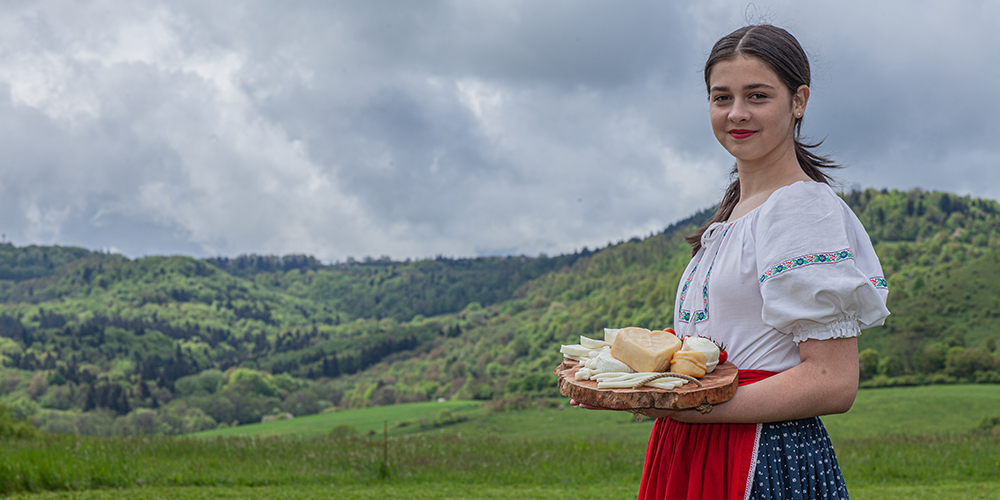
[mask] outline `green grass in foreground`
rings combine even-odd
[[[402,486],[390,485],[355,486],[336,487],[313,485],[289,487],[285,486],[255,487],[153,487],[122,490],[105,490],[13,495],[5,498],[16,500],[193,500],[211,499],[234,500],[317,500],[333,498],[347,500],[378,500],[394,498],[420,500],[450,500],[454,499],[507,500],[596,499],[635,498],[638,485],[589,485],[572,488],[557,486],[480,486],[469,488],[463,485],[426,483]],[[927,486],[906,486],[851,488],[850,495],[853,500],[995,500],[998,496],[998,485],[993,483],[963,483],[959,484],[939,484]]]
[[[6,441],[0,448],[0,493],[58,491],[16,498],[626,498],[636,495],[651,420],[636,424],[628,413],[538,407],[518,412],[488,414],[483,407],[469,403],[427,403],[335,413],[239,429],[273,436],[209,438],[148,438],[136,439],[53,436],[38,440]],[[850,413],[826,418],[852,498],[1000,498],[1000,458],[1000,438],[969,434],[981,417],[1000,414],[1000,386],[978,385],[863,390]],[[413,434],[421,415],[433,416],[442,408],[469,417],[464,423]],[[324,436],[330,428],[351,421],[358,430],[377,430],[374,437],[335,441]],[[381,428],[389,420],[389,476],[383,475]]]

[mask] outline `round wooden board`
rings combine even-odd
[[[688,383],[676,389],[668,390],[645,387],[638,389],[597,389],[597,381],[575,380],[575,374],[579,368],[579,363],[568,358],[554,370],[559,377],[558,386],[561,394],[584,404],[617,410],[646,409],[650,408],[667,409],[687,409],[694,408],[706,403],[714,405],[731,399],[736,393],[738,382],[738,368],[729,362],[718,365],[713,372],[705,375],[701,380],[703,387]]]

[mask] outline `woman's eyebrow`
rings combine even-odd
[[[752,84],[748,84],[743,87],[744,90],[753,90],[761,88],[774,89],[774,87],[770,85],[763,83],[756,83]],[[730,90],[729,87],[723,86],[714,86],[710,88],[710,92],[727,92]]]

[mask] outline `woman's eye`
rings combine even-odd
[[[716,95],[718,96],[713,97],[713,102],[723,102],[729,99],[729,96],[725,95]]]
[[[768,95],[761,93],[754,93],[750,95],[751,100],[752,99],[758,100],[762,99],[766,99]]]

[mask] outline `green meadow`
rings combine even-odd
[[[338,498],[496,499],[517,498],[627,498],[635,496],[651,421],[635,422],[629,414],[581,410],[567,406],[565,400],[546,400],[516,411],[490,412],[486,406],[470,402],[422,403],[351,410],[232,428],[180,437],[110,438],[52,435],[40,439],[5,441],[0,450],[0,497],[23,499],[157,499],[210,498],[289,499]],[[1000,416],[1000,385],[955,385],[862,390],[850,413],[825,418],[853,498],[904,499],[1000,498],[1000,434],[977,430],[985,417]]]

